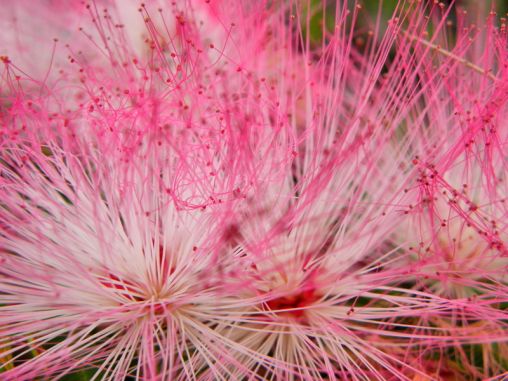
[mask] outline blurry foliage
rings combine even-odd
[[[301,27],[305,38],[308,30],[311,44],[320,44],[323,39],[324,31],[332,31],[335,26],[335,22],[336,0],[304,0],[298,4],[302,4]],[[441,2],[449,6],[452,2],[456,8],[468,9],[469,13],[472,17],[481,17],[482,12],[486,17],[491,8],[497,12],[498,17],[504,17],[508,16],[508,0],[441,0]],[[366,19],[370,20],[371,25],[375,20],[381,9],[381,24],[386,24],[386,21],[390,18],[397,6],[399,0],[357,0],[364,10],[363,15],[358,19],[357,27],[362,27],[368,24]],[[352,7],[355,0],[348,0]],[[453,11],[450,16],[454,20]],[[434,2],[434,0],[425,0],[423,1]],[[307,28],[307,20],[310,20]]]
[[[71,374],[67,375],[60,379],[62,381],[87,381],[91,380],[94,375],[96,371],[96,369],[87,369],[89,370],[84,370]]]

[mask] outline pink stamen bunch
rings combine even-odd
[[[499,380],[508,375],[508,265],[507,234],[508,52],[505,19],[491,12],[473,25],[459,8],[432,1],[400,1],[387,23],[380,10],[373,20],[358,1],[148,1],[146,5],[118,1],[72,2],[42,1],[5,4],[1,83],[0,104],[0,380],[52,380],[76,377],[98,380]],[[23,33],[18,29],[32,11],[41,14],[41,32]]]

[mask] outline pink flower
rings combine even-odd
[[[484,342],[474,348],[475,356],[466,354],[472,347],[455,347],[453,351],[468,374],[485,379],[499,374],[505,366],[501,360],[506,352],[506,325],[499,317],[506,316],[503,305],[507,299],[506,289],[508,260],[506,222],[506,160],[504,150],[508,137],[506,128],[507,80],[506,32],[504,23],[497,29],[495,15],[491,12],[486,21],[480,18],[477,26],[467,23],[465,13],[458,12],[456,42],[452,43],[445,33],[432,35],[432,41],[417,38],[415,52],[421,58],[414,62],[414,69],[423,80],[420,103],[415,102],[415,112],[408,122],[420,135],[408,151],[419,171],[415,184],[406,191],[418,191],[418,200],[413,207],[408,224],[401,227],[399,242],[410,243],[410,261],[418,270],[415,279],[423,290],[464,302],[464,309],[457,312],[453,318],[435,323],[454,331],[458,327],[470,327],[477,339]],[[483,365],[474,359],[480,352],[483,359]],[[480,304],[485,308],[476,308]]]
[[[27,68],[23,63],[32,47],[7,43],[3,58],[0,151],[0,374],[4,380],[54,379],[83,369],[93,369],[93,379],[192,380],[341,380],[437,379],[451,368],[444,352],[465,353],[469,345],[491,345],[505,341],[506,278],[500,267],[505,265],[505,187],[503,175],[506,128],[499,117],[506,109],[506,35],[489,23],[484,42],[492,53],[470,57],[470,42],[461,31],[454,49],[443,42],[451,8],[417,2],[399,6],[382,34],[379,20],[362,32],[363,8],[339,1],[334,8],[267,2],[175,2],[158,10],[156,1],[131,8],[123,3],[55,4],[43,9],[50,20],[56,10],[70,21],[50,31],[60,38],[49,56],[51,65]],[[323,12],[320,38],[311,38],[314,13]],[[28,14],[27,3],[8,6],[13,13]],[[483,374],[487,377],[502,367],[486,365]],[[480,95],[472,100],[470,84],[480,87]],[[327,14],[333,11],[334,28],[326,27]],[[481,374],[474,363],[465,365],[466,371]],[[455,194],[464,182],[469,190]]]

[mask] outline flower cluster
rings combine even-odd
[[[4,5],[0,89],[0,378],[4,380],[302,380],[499,380],[508,375],[508,158],[508,39],[504,18],[479,12],[475,24],[465,10],[435,1],[400,1],[387,22],[380,9],[374,17],[357,1],[255,1],[203,0],[130,2],[25,0]]]

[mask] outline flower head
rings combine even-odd
[[[400,2],[383,31],[380,18],[372,24],[362,19],[367,15],[358,2],[338,1],[333,5],[267,2],[191,1],[156,7],[156,1],[132,9],[121,3],[54,4],[45,10],[59,10],[82,27],[66,36],[66,25],[58,26],[47,74],[27,73],[15,55],[27,56],[13,44],[6,44],[10,57],[3,56],[0,152],[0,366],[4,380],[55,378],[88,368],[93,379],[192,380],[389,380],[438,379],[452,367],[442,359],[453,353],[456,368],[490,377],[504,366],[493,348],[505,341],[506,249],[504,156],[506,96],[506,33],[490,19],[485,33],[469,40],[471,29],[457,32],[454,46],[447,38],[452,7],[422,2]],[[483,370],[465,361],[467,348],[480,344],[490,360]],[[471,54],[479,40],[493,50],[481,56]],[[26,3],[8,9],[26,12]]]

